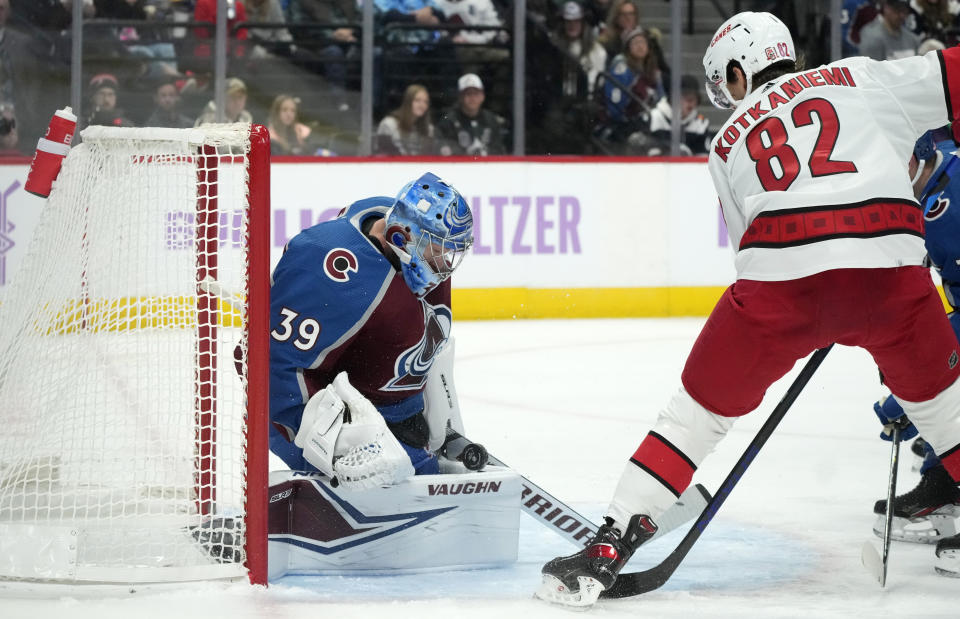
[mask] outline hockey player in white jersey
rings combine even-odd
[[[539,598],[579,607],[592,604],[614,581],[635,550],[655,533],[657,518],[690,483],[694,472],[739,417],[758,407],[767,388],[813,350],[835,343],[865,348],[873,356],[891,389],[954,480],[960,478],[960,350],[929,274],[924,267],[923,216],[904,166],[920,134],[960,117],[960,47],[895,61],[851,58],[805,72],[798,67],[791,33],[780,20],[768,13],[741,12],[723,24],[715,34],[704,57],[708,94],[716,105],[734,110],[712,143],[709,164],[736,257],[737,278],[714,307],[684,366],[681,386],[626,465],[609,508],[605,524],[584,551],[546,563]]]

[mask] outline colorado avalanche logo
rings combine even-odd
[[[345,248],[336,248],[328,252],[324,258],[323,265],[325,274],[331,279],[338,282],[344,282],[349,281],[350,277],[349,272],[358,273],[358,261],[354,253]]]
[[[397,358],[394,368],[394,377],[380,390],[395,391],[418,389],[424,385],[434,358],[449,336],[452,320],[451,310],[443,305],[433,306],[423,302],[425,320],[424,333],[419,342],[405,351]]]
[[[458,200],[452,206],[444,211],[443,221],[451,236],[455,237],[460,235],[469,230],[472,226],[473,218],[470,210],[463,200]]]
[[[410,239],[410,235],[403,226],[397,225],[393,225],[388,228],[385,233],[385,236],[388,241],[396,247],[403,248]]]
[[[947,210],[949,208],[950,202],[949,198],[941,195],[937,199],[935,203],[933,203],[929,211],[923,217],[928,221],[932,221],[942,216]]]

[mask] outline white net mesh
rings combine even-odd
[[[0,308],[0,578],[111,582],[166,581],[243,575],[245,392],[245,305],[248,124],[180,130],[90,128],[69,155],[45,208],[29,250]],[[235,365],[234,352],[239,344],[240,359]],[[200,279],[218,284],[198,286]]]

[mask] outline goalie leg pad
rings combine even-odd
[[[320,475],[294,471],[275,471],[270,476],[269,529],[269,568],[271,580],[290,572],[301,574],[397,573],[502,566],[517,560],[522,485],[520,476],[510,469],[491,467],[487,471],[455,475],[417,476],[390,487],[346,492]]]

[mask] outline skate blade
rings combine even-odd
[[[544,574],[540,588],[535,593],[535,597],[547,602],[568,607],[585,609],[593,605],[597,600],[603,588],[597,580],[589,577],[578,577],[579,591],[572,591],[558,579],[551,575]]]
[[[941,553],[937,558],[935,565],[935,569],[938,574],[949,577],[960,578],[960,551],[954,550],[949,550]]]
[[[891,539],[899,542],[934,544],[942,538],[954,536],[959,532],[957,519],[951,507],[951,513],[930,515],[915,519],[910,519],[899,517],[894,517],[892,523]],[[882,539],[886,517],[882,514],[878,514],[872,529],[876,536]]]

